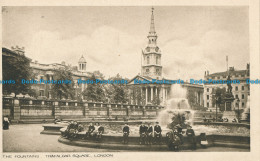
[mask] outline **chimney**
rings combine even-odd
[[[16,53],[20,55],[24,55],[25,51],[24,53],[25,48],[23,47],[20,48],[19,46],[15,46],[14,48],[12,45],[11,49]]]
[[[250,70],[250,64],[248,62],[247,65],[246,69],[249,70]]]

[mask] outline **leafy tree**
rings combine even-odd
[[[109,83],[107,92],[109,93],[108,95],[110,96],[111,102],[116,103],[126,103],[128,100],[128,89],[126,85],[127,84],[110,84]],[[109,80],[113,80],[114,81],[118,80],[122,80],[123,78],[118,74],[114,77],[109,78]],[[125,80],[127,80],[126,78]]]
[[[30,59],[26,58],[24,55],[10,56],[5,56],[3,53],[2,58],[3,80],[13,80],[16,82],[13,84],[3,84],[3,93],[5,94],[9,94],[14,93],[16,98],[16,95],[21,93],[23,94],[27,94],[32,93],[31,88],[31,84],[22,84],[22,79],[27,79],[25,80],[33,79],[32,70],[32,69],[30,66]],[[2,48],[2,52],[10,52],[3,49]]]
[[[195,92],[191,90],[187,90],[187,97],[189,105],[194,106],[196,103],[196,99]]]
[[[72,82],[70,83],[64,83],[66,82],[60,83],[52,84],[51,92],[55,99],[56,98],[60,99],[64,98],[68,99],[69,98],[74,99],[75,97],[75,92],[74,83],[72,75],[72,72],[67,68],[58,68],[54,73],[54,80],[59,81],[65,81],[67,80]]]
[[[226,88],[221,88],[217,87],[219,88],[213,89],[212,94],[212,103],[213,107],[217,104],[220,108],[221,111],[225,110],[224,109],[224,99],[226,95]]]
[[[86,88],[82,94],[88,99],[86,100],[91,100],[97,102],[104,102],[106,100],[105,95],[105,88],[103,84],[97,83],[96,84],[96,79],[102,79],[100,80],[104,79],[104,78],[103,74],[98,71],[94,71],[92,74],[91,78],[88,80],[93,81],[93,84],[88,84],[87,88]]]

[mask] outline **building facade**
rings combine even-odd
[[[74,82],[75,93],[76,97],[78,95],[86,89],[87,85],[88,84],[78,84],[77,81],[79,79],[84,80],[88,80],[90,77],[88,73],[87,74],[86,65],[87,63],[85,59],[82,54],[82,56],[78,62],[78,66],[74,66],[66,65],[65,62],[60,63],[46,64],[39,63],[38,61],[32,61],[28,58],[30,61],[30,66],[34,75],[34,79],[38,81],[42,79],[47,81],[56,80],[55,76],[55,72],[59,69],[67,69],[72,73],[72,77]],[[51,91],[52,85],[50,84],[46,84],[43,83],[39,84],[34,84],[30,87],[35,91],[35,97],[37,98],[48,99],[52,99]],[[16,57],[20,55],[24,55],[24,48],[21,48],[17,46],[18,47],[12,47],[11,49],[3,48],[2,50],[3,56]]]
[[[250,78],[250,66],[248,63],[245,70],[235,70],[234,67],[230,67],[228,71],[210,74],[208,73],[210,72],[205,72],[205,80],[207,80],[211,79],[216,81],[219,80],[227,80],[229,74],[232,81],[233,80],[239,80],[240,83],[232,84],[231,83],[232,89],[232,93],[235,99],[233,103],[232,111],[233,110],[240,108],[241,109],[247,108],[246,107],[250,93],[250,85],[246,83],[246,80]],[[210,109],[208,110],[215,110],[216,108],[216,104],[215,104],[213,99],[214,99],[213,95],[215,90],[218,88],[223,89],[223,88],[227,89],[227,84],[205,84],[204,87],[204,105]]]

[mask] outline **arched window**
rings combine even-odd
[[[151,63],[150,62],[150,59],[148,55],[147,57],[147,64]]]
[[[156,64],[159,64],[159,57],[157,55],[156,60]]]

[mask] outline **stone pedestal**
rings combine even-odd
[[[55,118],[60,118],[60,108],[58,104],[60,103],[56,101],[55,103],[54,101],[54,108],[55,114]]]
[[[85,108],[85,112],[84,116],[86,117],[89,116],[89,110],[88,103],[84,103],[83,105],[84,107],[82,108]]]
[[[225,102],[225,111],[232,111],[234,106],[233,105],[234,98],[232,97],[228,98],[224,98]]]
[[[18,99],[14,99],[14,119],[15,121],[19,121],[20,120],[21,112],[19,101]]]

